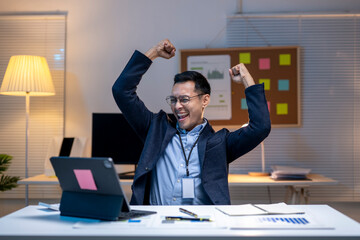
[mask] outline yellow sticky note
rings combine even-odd
[[[265,83],[264,84],[264,90],[270,90],[270,79],[259,79],[259,84]]]
[[[280,54],[279,57],[279,64],[282,65],[291,65],[291,54]]]
[[[251,54],[249,53],[240,53],[239,56],[239,61],[240,63],[249,64],[251,63]]]
[[[276,111],[277,115],[287,115],[288,113],[288,104],[286,103],[280,103],[276,104]]]

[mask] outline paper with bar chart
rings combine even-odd
[[[230,225],[230,229],[235,230],[244,229],[242,230],[249,229],[268,229],[279,230],[281,229],[288,230],[292,229],[297,230],[323,230],[321,229],[333,230],[335,227],[320,223],[315,217],[308,214],[293,214],[291,215],[279,215],[257,216],[235,217],[230,217],[229,223]]]
[[[231,104],[231,84],[230,77],[228,73],[228,69],[230,68],[230,55],[207,55],[205,56],[191,56],[187,58],[187,69],[190,70],[199,72],[205,76],[208,79],[211,86],[211,100],[205,112],[205,117],[209,120],[227,120],[231,119],[232,115]]]

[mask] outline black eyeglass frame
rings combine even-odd
[[[180,97],[170,96],[166,97],[166,100],[169,105],[172,106],[177,105],[175,104],[179,101],[181,105],[187,105],[190,101],[192,98],[204,95],[206,94],[202,93],[194,96],[189,97],[191,96],[184,95],[178,96]],[[176,101],[174,102],[171,101],[173,100],[176,99]],[[184,101],[185,99],[185,103]]]

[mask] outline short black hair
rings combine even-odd
[[[194,71],[186,71],[175,75],[174,80],[174,85],[178,83],[181,83],[189,81],[193,81],[195,84],[195,91],[201,92],[203,94],[211,94],[211,89],[210,85],[208,81],[201,73]]]

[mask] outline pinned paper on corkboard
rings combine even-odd
[[[238,128],[243,124],[248,122],[248,108],[244,91],[244,86],[233,82],[228,75],[228,69],[240,63],[244,63],[252,76],[256,84],[264,84],[264,88],[270,114],[271,122],[273,127],[301,127],[301,97],[299,71],[299,47],[295,46],[289,47],[263,47],[241,48],[201,49],[184,49],[180,51],[181,55],[181,71],[192,70],[200,72],[209,80],[212,90],[211,99],[210,103],[205,111],[205,116],[215,128],[227,127],[228,128]]]

